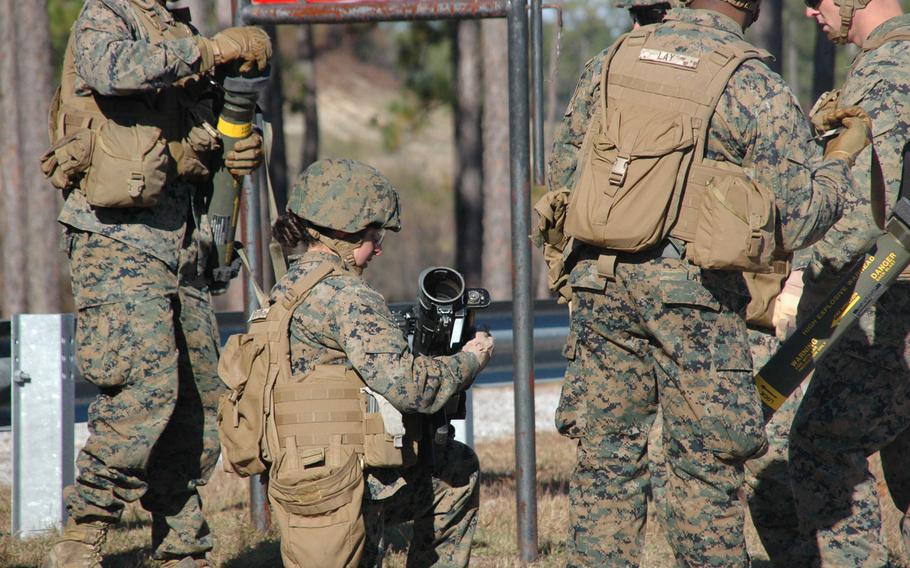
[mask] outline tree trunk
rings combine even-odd
[[[483,225],[484,244],[483,267],[483,281],[495,300],[511,300],[511,216],[509,135],[507,22],[498,20],[484,20],[481,25],[483,69],[483,169],[484,204]]]
[[[29,78],[17,82],[19,148],[22,169],[21,186],[22,195],[26,200],[25,209],[19,209],[18,214],[25,212],[27,217],[26,230],[28,257],[27,268],[28,310],[33,313],[60,312],[60,263],[59,248],[60,230],[56,221],[60,200],[58,192],[43,177],[38,166],[39,159],[48,147],[47,112],[53,91],[50,34],[46,0],[32,0],[28,2],[13,2],[13,14],[17,32],[15,52],[19,78]]]
[[[453,24],[453,59],[455,83],[454,128],[456,152],[455,165],[455,217],[456,267],[465,277],[468,286],[480,286],[482,281],[483,233],[483,214],[484,210],[482,176],[483,157],[481,120],[482,102],[480,67],[480,23],[475,20],[463,20]]]
[[[834,88],[835,45],[827,37],[825,32],[816,27],[815,43],[813,63],[813,80],[812,91],[813,103],[821,94]]]
[[[2,236],[2,285],[2,319],[9,318],[12,314],[27,312],[26,232],[27,211],[24,198],[22,158],[20,150],[18,119],[20,111],[17,101],[19,86],[17,62],[18,52],[16,33],[17,25],[15,16],[17,0],[0,0],[0,12],[5,15],[0,21],[0,112],[9,120],[0,131],[0,189],[3,203]]]
[[[301,172],[318,159],[320,140],[318,114],[316,68],[315,63],[316,56],[315,41],[315,31],[312,25],[302,25],[299,31],[299,55],[300,63],[303,74],[303,89],[302,98],[304,129],[304,136],[302,148]]]
[[[755,45],[768,51],[776,58],[768,64],[777,73],[782,73],[783,43],[783,0],[766,0],[762,3],[760,17],[750,28]]]

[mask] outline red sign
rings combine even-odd
[[[352,3],[359,3],[364,0],[252,0],[252,4],[287,4],[310,3],[337,3],[341,4]],[[386,1],[384,0],[370,0],[374,2],[379,1]]]

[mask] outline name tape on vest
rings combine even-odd
[[[647,48],[644,48],[640,50],[639,60],[648,61],[658,63],[666,64],[687,69],[693,69],[697,68],[699,62],[699,58],[665,51]]]

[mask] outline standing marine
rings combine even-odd
[[[803,554],[788,566],[889,566],[888,551],[881,538],[881,515],[875,477],[870,473],[866,457],[880,451],[886,486],[905,517],[901,526],[905,547],[910,541],[906,513],[910,504],[910,476],[906,463],[910,442],[910,289],[906,273],[860,319],[816,370],[790,431],[790,467],[798,524],[799,543],[791,546]],[[831,40],[838,44],[853,43],[859,50],[838,93],[831,93],[816,105],[824,109],[859,105],[870,115],[873,127],[873,144],[859,155],[852,170],[858,186],[841,220],[808,254],[799,256],[796,267],[803,269],[804,294],[798,308],[801,316],[808,315],[845,272],[870,250],[900,193],[903,152],[910,138],[910,22],[898,0],[807,0],[806,16],[815,19]],[[822,131],[832,126],[814,119]]]
[[[165,566],[207,566],[206,553],[213,548],[213,537],[204,517],[198,487],[206,483],[220,455],[215,419],[217,403],[223,388],[217,374],[219,338],[211,302],[212,268],[216,265],[211,229],[205,214],[214,170],[221,165],[221,143],[213,126],[221,95],[212,88],[211,75],[224,64],[238,64],[242,70],[263,70],[272,52],[268,36],[259,28],[230,28],[208,39],[189,25],[185,10],[170,12],[164,0],[87,0],[71,31],[62,70],[61,87],[49,113],[52,145],[41,164],[45,174],[65,193],[65,203],[58,221],[63,225],[76,308],[76,359],[82,376],[101,390],[89,408],[89,438],[78,456],[76,481],[64,493],[69,522],[43,564],[48,568],[99,568],[107,528],[119,521],[127,503],[139,500],[151,516],[153,558]],[[261,160],[261,136],[254,134],[238,142],[233,152],[224,157],[224,166],[236,176],[248,174]]]
[[[556,419],[559,432],[578,441],[577,460],[570,484],[569,566],[639,566],[650,485],[648,438],[658,407],[662,409],[663,445],[670,471],[665,489],[667,534],[680,566],[748,566],[743,530],[744,512],[739,496],[745,461],[762,453],[766,445],[760,404],[752,379],[752,364],[744,315],[749,297],[741,272],[771,271],[775,250],[794,250],[816,241],[840,216],[842,193],[853,191],[849,166],[855,154],[868,143],[868,127],[856,108],[829,117],[846,127],[822,155],[787,84],[761,60],[768,55],[745,42],[743,32],[757,17],[760,2],[748,0],[695,0],[686,8],[670,10],[662,24],[631,31],[586,66],[556,136],[550,161],[549,192],[537,207],[541,215],[540,236],[553,285],[570,303],[570,330],[565,349],[568,367]]]
[[[414,533],[408,551],[407,566],[467,567],[479,507],[479,461],[471,448],[448,437],[443,443],[428,439],[427,419],[470,385],[492,355],[493,337],[481,331],[455,355],[433,357],[413,354],[381,294],[364,281],[361,274],[375,256],[382,255],[385,232],[400,230],[398,194],[386,177],[370,166],[346,158],[314,162],[301,176],[290,194],[287,210],[273,225],[273,235],[289,254],[290,268],[273,290],[268,310],[291,309],[288,337],[290,360],[289,376],[279,375],[272,392],[274,415],[266,427],[266,439],[271,458],[269,500],[281,534],[281,554],[285,567],[344,568],[381,566],[386,547],[384,527],[411,521]]]

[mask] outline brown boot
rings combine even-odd
[[[99,522],[77,523],[71,518],[67,523],[62,534],[51,549],[41,568],[101,568],[101,548],[106,536],[108,523]]]

